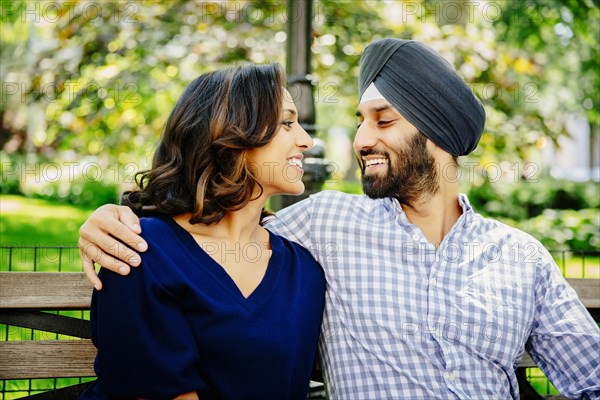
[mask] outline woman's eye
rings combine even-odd
[[[283,120],[282,125],[283,125],[289,128],[291,128],[291,126],[292,126],[294,122],[292,121],[286,121],[288,120],[284,121]]]

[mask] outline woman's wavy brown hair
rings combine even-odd
[[[270,65],[236,67],[201,75],[188,86],[170,114],[154,157],[151,169],[136,174],[136,183],[140,189],[124,194],[122,203],[134,209],[149,208],[157,212],[171,216],[187,213],[192,213],[190,223],[214,224],[220,221],[227,212],[241,209],[251,201],[256,186],[262,191],[254,173],[245,162],[245,154],[248,150],[261,147],[269,143],[280,128],[285,80],[285,75],[279,63]]]

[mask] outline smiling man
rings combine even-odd
[[[459,193],[457,178],[457,157],[471,152],[476,147],[484,127],[485,113],[482,105],[448,62],[428,47],[416,41],[385,39],[369,44],[361,59],[358,117],[359,123],[354,146],[361,163],[364,197],[326,190],[279,212],[267,228],[307,247],[323,267],[328,281],[320,348],[330,399],[516,399],[520,397],[515,371],[526,348],[559,390],[569,396],[588,399],[600,397],[600,331],[558,269],[550,254],[530,235],[475,213],[466,195]],[[106,251],[115,244],[109,233],[127,243],[142,243],[142,239],[126,228],[138,220],[128,208],[107,206],[95,212],[81,230],[84,265],[92,281],[97,282],[91,258],[114,270],[124,265],[102,252],[97,255],[89,244],[94,243]]]

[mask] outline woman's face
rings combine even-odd
[[[298,195],[304,192],[305,187],[302,181],[303,170],[302,166],[303,152],[313,147],[313,140],[299,124],[297,119],[298,115],[297,110],[288,91],[284,89],[282,119],[279,130],[268,144],[260,148],[250,150],[247,155],[247,161],[249,165],[256,174],[258,182],[263,186],[263,195],[270,196],[276,194],[289,194]]]

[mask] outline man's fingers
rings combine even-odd
[[[82,262],[83,269],[87,278],[97,291],[102,289],[102,282],[98,277],[94,266],[94,262],[88,259],[82,255],[80,249],[80,254]]]
[[[147,244],[141,236],[138,236],[141,232],[140,222],[138,218],[129,207],[119,206],[116,211],[118,216],[118,220],[122,223],[118,230],[111,234],[123,242],[126,243],[135,250],[144,252],[143,251],[147,250]]]
[[[118,265],[118,273],[125,274],[129,272],[129,266],[135,267],[140,265],[141,259],[139,254],[126,245],[112,238],[103,242],[103,248],[108,248],[109,250],[108,255],[104,252],[101,253],[102,261],[96,260],[103,266],[104,266],[103,262],[107,259],[113,259],[114,265]]]
[[[138,217],[127,207],[108,204],[102,206],[92,213],[80,228],[80,237],[87,242],[97,243],[103,251],[110,254],[115,253],[109,248],[104,247],[105,240],[102,238],[109,237],[116,238],[123,243],[125,243],[137,251],[144,251],[148,248],[146,242],[135,232],[132,229],[140,232]]]
[[[80,255],[84,271],[88,279],[97,290],[101,290],[102,284],[95,270],[95,263],[99,264],[104,268],[114,271],[123,275],[127,275],[130,271],[130,267],[126,264],[112,256],[103,252],[96,246],[92,244],[88,244],[91,246],[80,246]],[[93,247],[96,251],[90,251]],[[135,254],[130,249],[129,252]]]
[[[102,267],[124,275],[130,273],[130,266],[138,266],[141,261],[140,255],[131,249],[146,251],[147,247],[145,241],[135,232],[140,233],[139,220],[129,208],[113,205],[104,205],[92,213],[80,228],[79,249],[83,268],[87,277],[96,289],[100,290],[103,286],[95,270],[95,263],[99,263]],[[128,247],[128,243],[132,248]]]
[[[116,210],[118,215],[118,219],[125,225],[134,233],[137,234],[141,233],[141,229],[140,224],[139,217],[133,213],[131,209],[127,207],[121,206]]]
[[[101,219],[102,215],[91,217],[82,226],[80,230],[80,246],[83,255],[107,268],[117,272],[120,267],[125,267],[124,263],[133,266],[138,266],[140,263],[140,256],[131,249],[139,248],[138,244],[141,238],[130,231],[128,227],[118,220],[116,214],[108,214],[107,218]],[[113,257],[107,257],[108,254]],[[126,244],[130,243],[130,247]],[[118,260],[111,260],[115,258]]]
[[[140,256],[130,248],[114,238],[107,235],[98,235],[96,244],[89,242],[82,246],[82,256],[88,257],[86,259],[92,260],[106,268],[118,273],[125,274],[129,273],[129,266],[137,266],[141,263]]]
[[[80,254],[84,268],[89,265],[89,269],[94,269],[94,263],[99,263],[102,267],[124,275],[129,272],[129,266],[125,263],[109,254],[105,253],[96,245],[88,242],[85,245],[79,244]],[[113,241],[117,241],[113,239]]]

